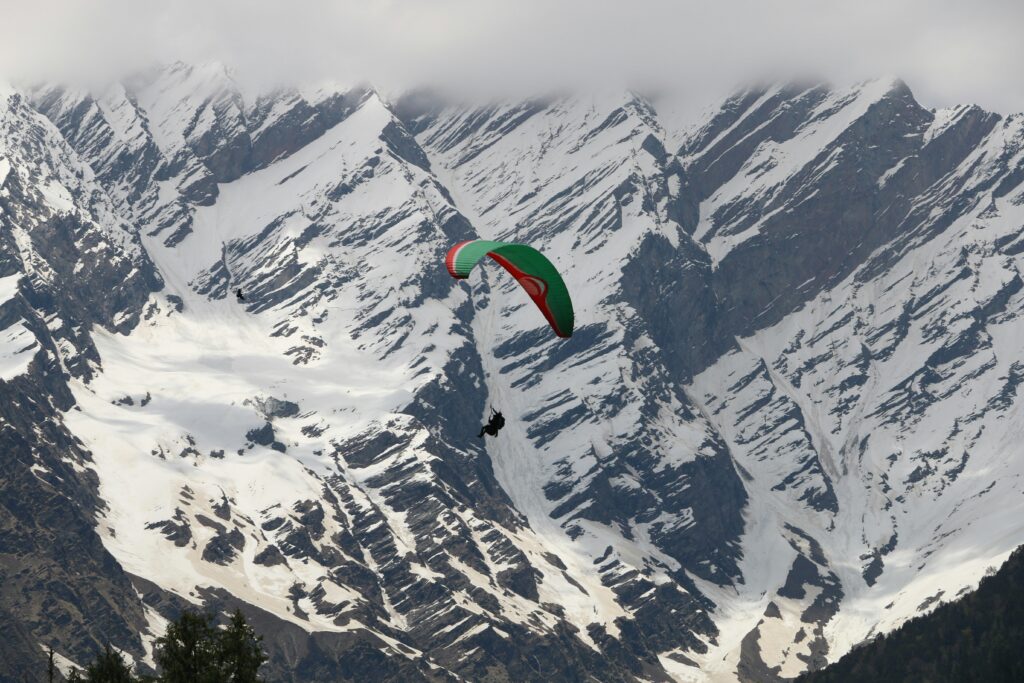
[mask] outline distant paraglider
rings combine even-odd
[[[245,298],[241,289],[237,289],[239,290],[236,290],[236,298],[238,302],[245,302]]]
[[[447,254],[446,265],[450,274],[457,279],[466,279],[475,265],[485,256],[489,256],[513,275],[538,307],[555,333],[560,337],[567,338],[572,335],[574,323],[573,307],[568,291],[562,278],[556,269],[546,257],[534,248],[527,245],[484,240],[469,240],[454,245]]]

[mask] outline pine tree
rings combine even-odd
[[[81,683],[135,683],[130,667],[126,664],[121,654],[114,650],[107,644],[103,652],[98,655],[95,661],[88,666]]]
[[[238,609],[232,616],[228,628],[219,634],[219,652],[224,681],[231,683],[262,683],[257,672],[267,658],[261,647],[262,637],[257,635]]]
[[[161,673],[158,678],[133,676],[130,668],[119,653],[108,645],[84,671],[72,669],[67,683],[187,683],[263,683],[257,673],[267,658],[261,647],[262,637],[256,634],[241,612],[236,610],[226,629],[220,631],[214,626],[212,615],[185,612],[175,621],[170,624],[165,635],[157,639],[155,658]],[[53,655],[51,651],[51,682]]]
[[[166,634],[156,640],[156,661],[162,672],[161,679],[164,683],[221,683],[224,679],[220,672],[218,658],[218,638],[210,615],[185,612],[177,620],[169,625]]]

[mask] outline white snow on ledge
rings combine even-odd
[[[0,304],[10,300],[17,294],[18,288],[18,284],[22,276],[21,272],[4,277],[0,277]]]
[[[0,380],[8,381],[26,372],[34,355],[33,351],[37,346],[37,341],[31,331],[19,322],[12,325],[0,332]]]

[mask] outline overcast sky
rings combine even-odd
[[[231,66],[243,81],[305,83],[329,79],[343,82],[370,81],[387,92],[416,85],[439,85],[487,95],[565,88],[621,87],[666,90],[703,100],[737,84],[756,80],[816,77],[843,82],[884,75],[903,77],[927,107],[970,101],[1001,112],[1024,111],[1024,2],[1017,0],[675,0],[361,0],[162,0],[0,0],[0,75],[10,79],[110,79],[155,62],[217,60]]]

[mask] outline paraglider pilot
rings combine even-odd
[[[238,302],[244,302],[245,298],[241,289],[236,290],[236,297]]]
[[[482,426],[477,438],[482,438],[485,433],[491,436],[496,436],[505,423],[505,420],[501,412],[495,411],[492,406],[491,413],[488,423]]]

